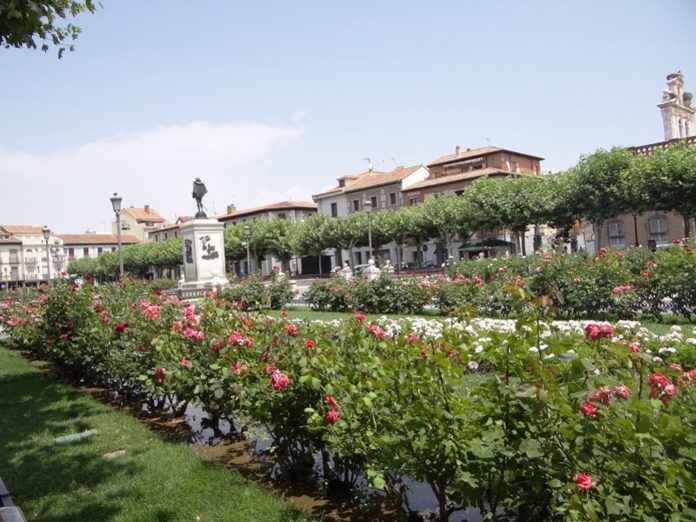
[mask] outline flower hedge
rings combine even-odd
[[[314,283],[305,296],[314,309],[337,311],[357,309],[375,313],[417,313],[431,302],[444,314],[461,314],[491,317],[519,317],[529,314],[531,299],[545,297],[556,318],[630,319],[645,318],[661,319],[666,316],[696,318],[696,249],[688,242],[654,252],[641,248],[618,251],[601,250],[598,255],[548,253],[524,258],[503,258],[461,262],[450,269],[447,275],[417,279],[392,279],[386,275],[370,283],[357,279],[348,282],[341,278]]]
[[[80,381],[105,386],[124,402],[147,405],[150,414],[181,414],[189,403],[200,404],[210,415],[235,421],[235,425],[263,426],[272,437],[279,462],[299,473],[310,473],[316,455],[321,455],[325,481],[359,488],[363,478],[399,506],[405,504],[409,478],[429,485],[437,499],[438,520],[445,521],[455,510],[472,505],[488,517],[534,520],[692,520],[696,513],[696,338],[675,326],[668,335],[656,336],[635,323],[552,322],[543,319],[547,309],[530,301],[528,315],[516,320],[384,320],[369,322],[362,312],[345,321],[301,322],[238,311],[213,294],[195,306],[126,281],[120,285],[74,287],[67,284],[20,299],[1,301],[0,316],[9,345],[48,359]]]

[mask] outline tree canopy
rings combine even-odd
[[[76,17],[83,12],[93,13],[96,9],[95,3],[91,0],[1,0],[0,5],[0,45],[5,47],[41,49],[46,52],[51,45],[58,47],[58,56],[61,58],[67,47],[71,52],[74,48],[72,41],[77,39],[81,32],[81,28],[67,19]]]

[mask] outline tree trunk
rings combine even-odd
[[[640,246],[639,240],[638,237],[638,233],[637,214],[633,214],[634,235],[634,246],[636,247]]]
[[[318,256],[318,270],[320,278],[323,274],[322,273],[322,256],[320,253]]]
[[[403,252],[402,251],[401,243],[396,243],[396,261],[397,265],[396,265],[395,269],[397,272],[401,271],[402,259]]]
[[[526,249],[526,230],[522,230],[520,234],[521,241],[521,245],[522,257],[526,257],[527,254]]]
[[[593,227],[595,235],[595,250],[598,252],[601,247],[602,243],[602,229],[603,221],[596,221],[593,223]]]
[[[689,239],[690,235],[690,216],[688,215],[683,215],[684,227],[684,237]]]
[[[336,253],[335,258],[336,256],[336,266],[340,268],[341,268],[343,264],[342,253],[342,247],[341,249],[340,247],[335,249]]]

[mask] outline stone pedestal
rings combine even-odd
[[[195,297],[209,289],[226,286],[228,282],[225,271],[224,236],[224,224],[214,219],[195,219],[181,225],[180,230],[183,243],[183,258],[184,262],[183,281],[179,281],[179,292],[182,297]]]

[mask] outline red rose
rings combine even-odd
[[[315,341],[311,339],[306,339],[304,343],[304,347],[309,350],[313,349],[315,346]]]
[[[418,338],[417,334],[413,333],[410,333],[407,338],[408,342],[413,343],[417,342],[419,338]]]
[[[365,320],[366,319],[366,315],[364,313],[360,311],[356,311],[354,317],[356,320],[361,322]]]
[[[583,491],[589,491],[593,486],[593,482],[591,476],[585,473],[577,473],[574,478],[577,488]]]
[[[121,322],[115,324],[114,329],[116,332],[121,333],[128,327],[128,322]]]
[[[341,417],[341,415],[339,411],[335,409],[330,409],[326,414],[325,419],[326,423],[331,425],[335,424]]]
[[[324,400],[325,404],[329,406],[330,408],[335,409],[337,408],[337,403],[335,397],[331,395],[327,395]]]
[[[288,323],[286,327],[286,331],[288,335],[292,336],[296,336],[298,332],[298,328],[295,324],[291,323]]]
[[[598,408],[591,403],[586,401],[582,403],[580,407],[580,411],[584,416],[589,417],[595,418],[598,412]]]
[[[156,384],[160,384],[160,385],[164,382],[166,374],[166,369],[161,367],[159,367],[154,369],[154,379]]]

